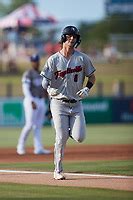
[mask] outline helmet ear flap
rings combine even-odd
[[[66,35],[63,34],[61,37],[61,41],[62,43],[66,42]]]
[[[80,35],[77,35],[77,42],[76,40],[75,48],[77,48],[80,44],[81,42]]]

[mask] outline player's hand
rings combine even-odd
[[[53,119],[52,118],[52,115],[50,109],[48,109],[45,114],[45,115],[48,119],[49,120]]]
[[[76,93],[80,98],[84,98],[88,97],[89,93],[89,88],[87,87],[85,87]]]
[[[54,88],[50,88],[49,87],[48,92],[50,96],[55,96],[59,94],[59,93],[58,89]]]
[[[37,109],[37,106],[34,101],[31,102],[32,106],[32,107],[34,110]]]

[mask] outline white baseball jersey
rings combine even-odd
[[[95,69],[92,63],[87,55],[78,51],[75,50],[73,54],[70,59],[65,58],[60,52],[58,52],[49,57],[49,58],[44,66],[43,71],[42,69],[41,75],[49,80],[50,84],[48,90],[49,93],[51,87],[52,88],[58,89],[59,94],[53,97],[57,99],[62,99],[62,98],[79,100],[80,98],[76,93],[80,90],[82,89],[85,76],[90,76],[95,70]]]

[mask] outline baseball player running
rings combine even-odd
[[[86,128],[85,123],[85,119],[83,111],[82,104],[81,100],[88,96],[90,90],[95,82],[95,74],[94,76],[95,69],[89,58],[86,54],[80,52],[75,49],[81,42],[79,30],[73,26],[68,26],[64,28],[62,33],[60,42],[61,46],[61,50],[53,55],[49,57],[41,73],[43,77],[42,85],[45,90],[46,88],[48,92],[51,99],[50,106],[53,119],[54,126],[56,134],[55,142],[54,157],[55,170],[54,171],[54,179],[61,180],[65,179],[65,175],[63,173],[63,169],[62,162],[64,155],[64,149],[67,141],[70,135],[76,142],[82,142],[85,138],[85,130]],[[88,77],[87,85],[84,88],[83,85],[85,77]]]
[[[22,87],[24,95],[25,96],[23,104],[24,104],[25,117],[26,121],[24,128],[23,128],[20,136],[19,139],[17,147],[17,152],[19,155],[23,155],[26,153],[25,150],[25,143],[28,136],[31,130],[32,129],[33,129],[34,135],[33,134],[34,142],[34,154],[49,154],[51,150],[44,149],[41,140],[41,130],[43,123],[45,115],[46,109],[46,104],[44,100],[44,96],[45,98],[47,93],[42,87],[42,79],[40,75],[39,66],[39,62],[40,60],[38,55],[32,55],[30,59],[31,63],[32,69],[28,70],[23,74],[22,81]]]

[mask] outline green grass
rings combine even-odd
[[[8,184],[3,183],[1,184],[0,185],[0,199],[5,200],[25,199],[29,200],[33,199],[38,200],[44,199],[45,200],[82,200],[109,200],[131,200],[133,197],[133,192],[126,191],[122,191],[103,189],[80,188],[68,187],[49,186],[39,185],[34,185],[16,184],[12,184],[8,183]]]
[[[84,173],[90,173],[103,174],[107,174],[126,175],[133,175],[133,160],[114,161],[96,161],[94,162],[90,161],[70,162],[64,160],[64,172]],[[0,169],[13,169],[20,170],[39,171],[53,171],[54,167],[53,162],[38,162],[34,163],[9,163],[11,164],[5,163],[0,163]]]
[[[16,147],[18,140],[19,137],[22,129],[22,127],[1,127],[0,130],[0,147]],[[54,134],[55,136],[54,132],[53,128],[52,128],[48,126],[47,126],[42,129],[42,140],[45,145],[46,143],[46,146],[53,146],[54,144]],[[32,146],[33,144],[33,133],[32,130],[27,141],[27,146]]]
[[[86,138],[83,144],[129,144],[133,144],[133,124],[105,124],[103,125],[87,125]],[[5,127],[7,128],[1,127],[0,130],[0,147],[16,147],[19,136],[22,128],[20,127]],[[42,140],[46,147],[47,146],[53,146],[54,144],[55,133],[54,129],[50,126],[47,126],[43,128],[42,133]],[[26,143],[27,146],[32,146],[33,144],[32,131]],[[80,145],[77,143],[71,139],[68,140],[68,145]]]

